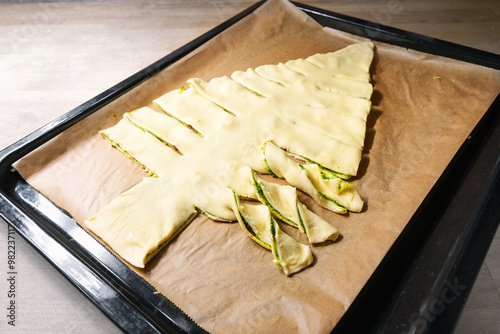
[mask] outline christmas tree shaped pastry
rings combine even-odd
[[[198,211],[215,220],[226,222],[248,220],[274,228],[266,243],[273,238],[286,239],[285,248],[273,249],[274,260],[286,274],[298,271],[310,264],[307,245],[295,245],[277,226],[274,217],[300,229],[312,243],[335,239],[339,235],[336,229],[309,210],[297,200],[294,187],[276,185],[259,177],[259,173],[282,177],[292,186],[305,192],[324,207],[338,213],[361,210],[363,202],[354,186],[343,180],[357,173],[364,144],[367,116],[371,107],[370,99],[373,89],[369,81],[369,69],[373,56],[373,43],[367,42],[352,45],[338,51],[274,65],[264,65],[252,70],[234,72],[230,77],[219,77],[206,82],[200,79],[188,79],[189,88],[172,91],[154,100],[158,110],[145,107],[126,114],[117,124],[100,132],[114,146],[143,166],[151,176],[114,200],[86,222],[87,226],[129,263],[140,268],[191,221]],[[245,211],[238,205],[240,197],[259,201],[263,204]],[[292,263],[278,254],[295,256],[299,249],[303,260]]]

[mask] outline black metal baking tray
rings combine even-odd
[[[500,221],[500,97],[497,97],[449,165],[344,316],[334,329],[333,333],[388,332],[446,333],[453,331]],[[11,167],[13,163],[66,129],[93,113],[203,44],[252,12],[263,3],[259,2],[196,39],[12,145],[0,152],[0,215],[6,221],[97,306],[120,328],[126,333],[203,333],[204,330],[166,298],[154,293],[154,289],[86,232],[67,214],[33,188]],[[300,4],[294,4],[322,25],[379,41],[493,68],[500,69],[500,56],[451,43]]]

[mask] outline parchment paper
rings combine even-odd
[[[290,277],[285,276],[272,262],[272,254],[252,241],[237,224],[216,223],[201,216],[194,221],[142,270],[133,269],[176,304],[204,329],[214,333],[280,333],[301,332],[324,333],[331,331],[362,288],[454,155],[500,90],[500,72],[490,69],[408,50],[376,42],[375,59],[371,70],[374,87],[373,106],[369,119],[364,153],[359,174],[354,181],[366,203],[364,212],[343,216],[334,214],[317,206],[307,196],[300,194],[300,200],[340,230],[342,237],[340,241],[311,247],[316,259],[312,267]],[[146,174],[140,167],[113,148],[97,132],[118,122],[123,113],[151,103],[153,99],[182,85],[191,77],[209,79],[264,64],[275,64],[321,52],[333,51],[364,39],[322,27],[289,3],[279,0],[274,0],[265,4],[253,13],[194,52],[16,163],[16,167],[27,181],[57,204],[71,213],[78,223],[91,216],[120,193],[139,182]],[[282,224],[282,228],[300,242],[307,244],[307,239],[296,230]]]

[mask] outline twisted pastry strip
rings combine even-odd
[[[264,144],[263,149],[262,162],[271,174],[284,179],[290,184],[308,194],[321,206],[334,212],[344,214],[348,211],[359,212],[362,210],[363,202],[357,190],[352,184],[332,175],[328,174],[322,175],[322,168],[316,164],[300,164],[286,154],[286,152],[269,141]]]
[[[310,243],[319,243],[328,240],[335,241],[339,235],[339,231],[334,227],[319,217],[298,200],[295,188],[290,186],[283,186],[273,183],[265,181],[259,177],[252,170],[252,182],[255,188],[258,199],[269,208],[273,216],[294,227],[298,228],[302,233],[306,234]]]
[[[279,226],[273,218],[268,207],[261,204],[241,204],[238,195],[234,192],[234,210],[239,223],[242,228],[253,240],[266,249],[271,250],[274,258],[273,262],[287,275],[290,275],[304,269],[312,263],[314,258],[309,247],[299,243],[281,230]]]

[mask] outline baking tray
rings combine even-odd
[[[500,221],[500,95],[494,102],[469,136],[343,317],[334,329],[333,333],[372,332],[452,332],[456,324]],[[67,214],[33,188],[12,168],[12,164],[49,140],[167,67],[243,18],[260,6],[259,2],[196,39],[5,149],[0,152],[0,215],[7,222],[115,323],[126,333],[204,333],[192,319],[150,286],[83,229]],[[432,38],[404,31],[301,4],[293,3],[300,9],[322,25],[374,40],[476,64],[500,70],[500,56]]]

